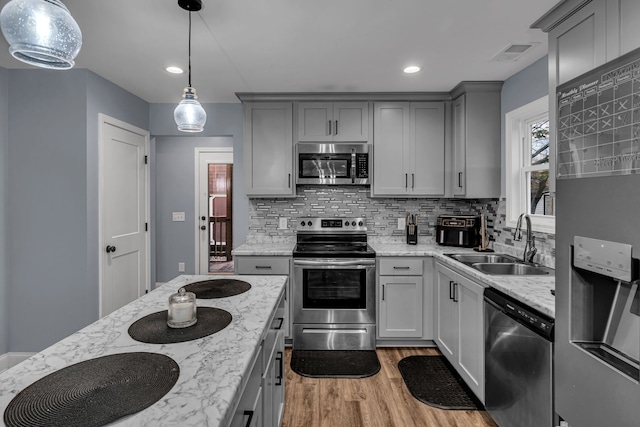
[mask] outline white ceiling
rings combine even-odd
[[[546,34],[528,27],[556,4],[558,0],[203,0],[203,10],[193,14],[192,57],[192,81],[201,102],[239,102],[234,92],[336,92],[448,91],[463,80],[505,80],[546,54]],[[177,0],[63,0],[83,31],[83,47],[76,60],[76,68],[87,68],[151,103],[177,103],[187,82],[187,74],[172,75],[163,70],[167,65],[177,65],[187,70],[188,13],[177,5]],[[491,59],[509,44],[540,43],[515,62],[498,62]],[[24,68],[31,67],[12,58],[5,40],[0,36],[0,66],[7,68]],[[422,71],[412,75],[403,74],[402,69],[409,64],[422,66]],[[0,0],[3,7],[9,0]]]

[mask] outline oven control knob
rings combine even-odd
[[[361,227],[364,225],[363,221],[359,221],[358,225]]]
[[[308,221],[307,224],[308,226],[312,226],[312,222],[310,221]]]
[[[356,222],[354,221],[352,221],[351,225],[354,226],[356,226]]]
[[[299,224],[302,226],[305,226],[306,222],[305,224],[305,221],[303,221]]]

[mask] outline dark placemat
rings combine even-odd
[[[4,422],[9,427],[61,426],[68,427],[87,427],[102,426],[127,415],[133,414],[151,406],[169,392],[178,379],[180,371],[178,364],[172,359],[164,355],[153,353],[137,352],[111,355],[85,361],[66,367],[50,374],[30,385],[13,398],[4,412]]]
[[[251,288],[250,284],[244,281],[235,279],[214,279],[210,280],[195,282],[184,286],[184,289],[195,294],[196,298],[203,299],[225,298],[243,293],[247,291]]]
[[[146,343],[157,344],[166,344],[184,342],[202,338],[220,331],[230,324],[232,320],[232,315],[228,312],[222,309],[207,307],[197,307],[197,323],[191,326],[184,328],[170,328],[167,324],[167,311],[157,312],[146,316],[138,320],[131,325],[128,330],[129,335],[135,340]]]
[[[304,350],[293,350],[291,358],[291,369],[298,374],[306,377],[323,378],[363,378],[372,376],[379,372],[381,367],[375,350],[352,350],[348,351],[338,350],[322,350],[318,351]]]
[[[398,367],[405,383],[410,392],[415,398],[424,403],[441,409],[452,410],[477,410],[482,409],[482,405],[449,363],[444,356],[410,356],[398,361]]]

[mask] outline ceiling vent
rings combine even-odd
[[[523,55],[532,48],[539,43],[528,43],[524,44],[512,44],[508,46],[491,59],[492,61],[501,62],[515,62]]]

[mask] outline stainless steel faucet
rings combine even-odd
[[[528,214],[522,213],[519,217],[517,223],[514,233],[513,237],[515,241],[521,241],[522,239],[521,231],[522,225],[522,220],[524,216],[526,223],[526,241],[523,256],[522,258],[524,262],[532,263],[537,250],[535,246],[535,239],[532,233],[532,229],[531,222],[530,218]]]

